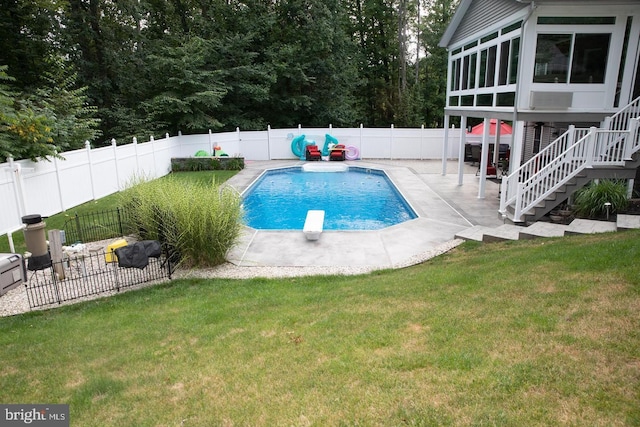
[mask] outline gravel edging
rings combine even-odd
[[[263,266],[258,267],[238,266],[231,263],[225,263],[213,268],[182,270],[175,271],[172,279],[211,278],[245,279],[256,278],[282,278],[321,275],[355,275],[364,274],[383,269],[399,269],[415,265],[447,252],[461,244],[464,240],[454,239],[390,267],[362,266],[323,266],[297,267]],[[24,286],[20,286],[0,296],[0,317],[10,316],[31,311]],[[44,310],[74,303],[101,298],[116,294],[118,292],[106,292],[81,298],[61,304],[56,304],[37,308],[32,310]],[[139,289],[167,281],[149,282],[122,290],[120,293],[135,289]]]

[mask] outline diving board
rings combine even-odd
[[[307,213],[303,231],[307,240],[318,240],[323,230],[323,227],[325,212],[324,210],[309,210]]]

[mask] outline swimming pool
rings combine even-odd
[[[416,214],[383,171],[375,169],[347,166],[343,168],[318,165],[313,170],[305,172],[302,167],[297,167],[269,170],[263,174],[243,193],[243,205],[247,225],[256,229],[279,230],[302,230],[308,210],[325,210],[324,230],[377,230],[416,218]]]

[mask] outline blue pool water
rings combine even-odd
[[[325,210],[324,230],[375,230],[391,226],[418,217],[393,185],[384,172],[379,170],[349,167],[347,171],[337,172],[305,172],[300,167],[266,171],[245,193],[243,203],[247,225],[257,229],[282,230],[302,230],[308,210]]]

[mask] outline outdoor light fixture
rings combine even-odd
[[[610,202],[606,202],[604,205],[606,210],[606,216],[607,222],[609,219],[609,215],[611,204]]]

